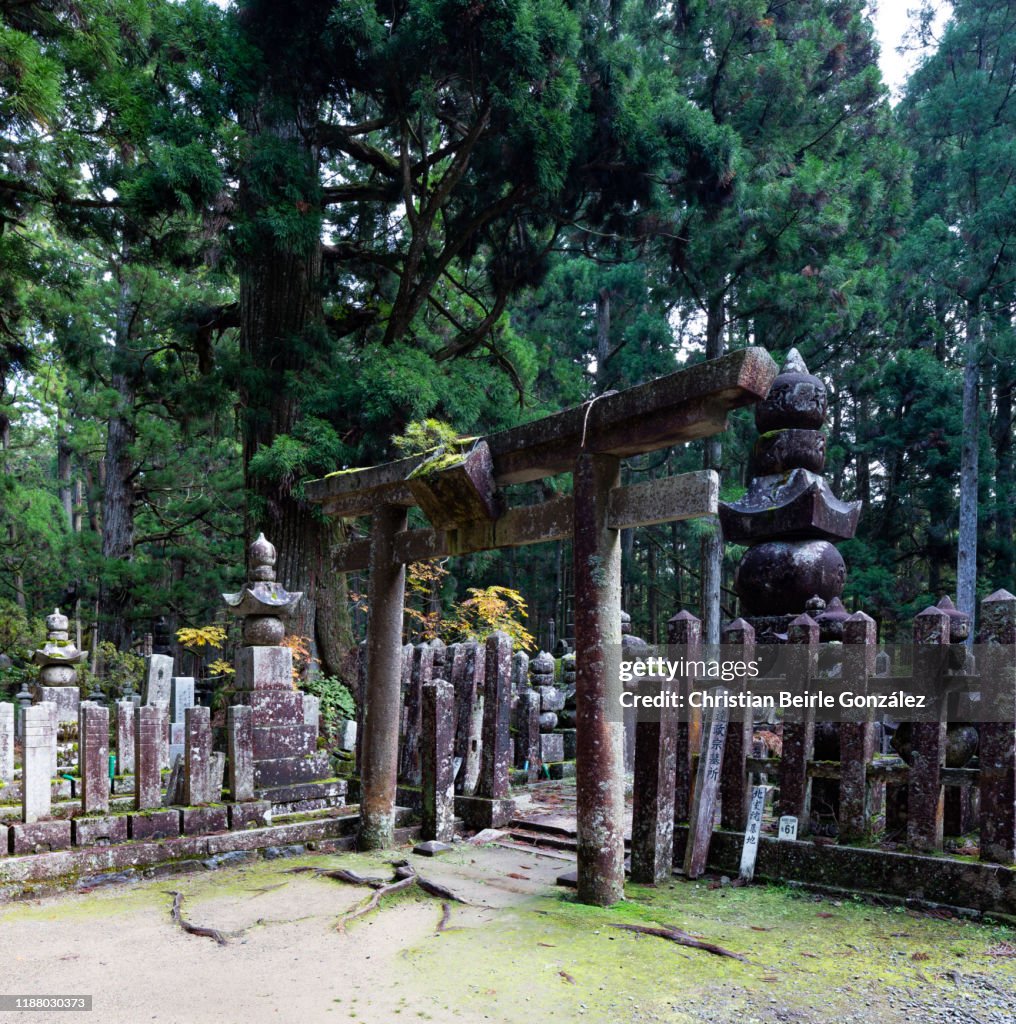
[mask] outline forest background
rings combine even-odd
[[[364,634],[363,580],[330,571],[333,550],[364,531],[366,522],[329,523],[303,499],[305,482],[343,467],[374,464],[451,432],[471,436],[514,425],[747,345],[764,345],[779,361],[794,346],[830,388],[827,475],[836,494],[865,502],[858,537],[840,546],[849,568],[844,602],[877,618],[884,639],[940,593],[956,593],[961,609],[1000,586],[1016,590],[1014,427],[1016,257],[1016,2],[957,0],[947,21],[933,4],[915,12],[907,38],[914,68],[893,98],[885,86],[868,6],[860,0],[447,0],[240,2],[224,7],[203,0],[0,0],[0,650],[15,659],[0,680],[12,692],[54,605],[71,614],[94,671],[117,666],[162,617],[168,633],[226,623],[220,595],[243,579],[245,544],[262,529],[279,548],[279,580],[307,594],[292,630],[317,673],[349,682],[348,653]],[[406,639],[476,635],[500,619],[522,623],[541,648],[570,633],[570,545],[563,543],[458,558],[412,574]],[[657,640],[678,608],[704,616],[708,632],[737,611],[731,575],[739,553],[708,520],[624,531],[624,604],[637,635]],[[624,461],[628,483],[713,465],[728,501],[743,492],[754,421],[739,412],[724,437]],[[570,488],[568,476],[512,487],[511,501],[529,504]]]

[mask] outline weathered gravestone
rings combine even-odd
[[[161,755],[164,709],[157,705],[144,705],[135,708],[135,809],[140,811],[159,807],[161,803]]]
[[[253,743],[253,711],[248,705],[234,705],[229,708],[227,714],[227,731],[229,774],[229,787],[231,799],[238,802],[245,802],[254,800]]]
[[[79,721],[79,759],[82,813],[87,814],[97,813],[106,814],[109,808],[109,708],[85,701],[80,704]]]
[[[422,783],[422,812],[421,835],[424,840],[450,841],[454,835],[455,802],[453,768],[454,722],[454,694],[451,683],[441,678],[426,684],[422,690],[422,732],[421,755]]]
[[[24,823],[31,823],[50,817],[52,807],[51,772],[53,760],[52,750],[56,744],[56,736],[48,709],[40,705],[23,708],[23,765],[22,788],[22,819]]]
[[[135,703],[131,700],[121,700],[116,703],[116,771],[118,775],[133,774],[135,766]]]
[[[0,702],[0,782],[10,783],[14,777],[14,750],[15,730],[14,705],[8,702]]]
[[[162,654],[152,654],[146,660],[145,675],[143,683],[142,701],[143,705],[156,705],[168,708],[171,695],[171,684],[173,669],[173,657]]]

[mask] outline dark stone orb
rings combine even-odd
[[[735,576],[735,589],[742,602],[742,613],[750,615],[800,614],[811,597],[817,595],[828,603],[842,593],[846,572],[845,563],[836,548],[829,541],[813,540],[809,541],[775,541],[763,543],[750,548],[742,559]]]
[[[755,443],[749,467],[750,477],[783,474],[795,468],[803,468],[818,474],[822,472],[825,463],[826,441],[821,431],[805,429],[783,429],[760,436]]]
[[[285,626],[281,619],[273,616],[249,616],[244,620],[243,637],[245,644],[253,646],[274,646],[280,644],[285,636]]]
[[[776,378],[766,398],[756,406],[755,416],[757,428],[762,435],[769,431],[787,428],[800,428],[816,430],[823,425],[827,409],[827,394],[825,385],[820,379],[808,373],[784,372]]]
[[[977,752],[979,744],[979,732],[974,725],[952,724],[947,727],[945,767],[950,768],[962,768],[967,766]],[[908,722],[902,722],[894,733],[890,746],[908,764],[912,763],[913,754],[912,737],[912,725]]]

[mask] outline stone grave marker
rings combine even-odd
[[[79,706],[79,762],[82,812],[86,814],[98,813],[105,814],[109,809],[109,708],[84,700]]]
[[[14,704],[7,702],[0,702],[0,781],[9,782],[13,780],[14,774],[14,740],[15,736],[14,715]]]
[[[243,705],[232,705],[227,711],[227,730],[229,773],[229,785],[231,800],[238,802],[250,801],[254,799],[253,740],[253,708]]]
[[[144,705],[157,705],[168,707],[171,695],[171,683],[173,668],[173,658],[167,655],[159,654],[153,654],[146,659],[146,668],[143,686],[142,701]]]
[[[135,733],[135,810],[145,810],[159,807],[161,794],[161,742],[163,719],[163,709],[156,705],[142,705],[134,709]]]
[[[690,816],[684,868],[687,878],[697,879],[705,869],[714,820],[718,793],[720,785],[728,719],[727,710],[715,708],[703,732],[704,739],[696,776]],[[709,692],[715,694],[719,692],[717,688]]]
[[[116,703],[116,770],[118,775],[133,774],[135,769],[135,706],[132,700],[121,700]]]
[[[56,736],[48,709],[40,705],[23,708],[23,736],[22,819],[24,823],[32,823],[49,817],[51,813],[51,768],[53,759],[51,749],[56,743]]]
[[[753,787],[740,865],[739,876],[745,883],[750,883],[754,876],[755,867],[761,832],[761,827],[766,798],[770,787],[763,785]]]

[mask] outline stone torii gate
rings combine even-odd
[[[369,468],[338,472],[308,485],[307,496],[333,518],[373,516],[369,539],[350,543],[338,552],[335,568],[341,572],[369,569],[366,692],[366,710],[362,740],[359,842],[362,848],[383,848],[393,841],[396,788],[405,567],[413,562],[569,538],[573,540],[575,592],[578,896],[584,903],[611,905],[624,897],[624,823],[622,728],[619,717],[607,711],[619,702],[620,684],[612,656],[621,645],[621,529],[717,514],[718,478],[714,471],[697,472],[620,488],[620,459],[723,432],[728,411],[757,401],[766,395],[778,369],[764,348],[748,348],[530,423],[469,442],[462,453],[417,456]],[[501,487],[572,471],[574,493],[532,506],[506,509]],[[418,505],[433,527],[407,530],[407,508]]]

